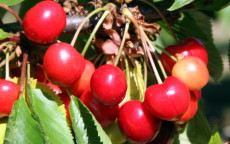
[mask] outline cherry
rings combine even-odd
[[[95,71],[95,67],[92,62],[88,61],[90,60],[85,60],[85,67],[83,73],[82,73],[80,78],[72,85],[71,85],[69,89],[72,94],[76,96],[80,96],[86,89],[90,88],[90,83],[91,77],[94,71]]]
[[[43,65],[45,73],[49,81],[50,81],[54,84],[65,87],[71,86],[72,84],[80,78],[82,72],[83,72],[85,65],[85,61],[82,55],[79,54],[76,49],[69,44],[62,42],[58,42],[60,43],[55,43],[50,46],[45,53],[43,61]]]
[[[38,80],[40,82],[41,82],[45,84],[47,81],[46,77],[44,72],[43,65],[36,65],[36,66],[34,70],[34,78]]]
[[[125,76],[121,69],[115,66],[109,64],[105,64],[97,69],[96,70],[93,74],[91,78],[91,82],[90,83],[92,91],[97,100],[106,105],[114,105],[118,104],[124,99],[126,92],[127,88],[127,84]]]
[[[193,118],[196,113],[198,109],[198,99],[196,95],[194,94],[196,93],[190,92],[191,98],[190,96],[190,101],[189,106],[185,113],[175,122],[181,124],[188,122],[186,121],[188,121]]]
[[[173,121],[179,118],[187,109],[189,105],[190,98],[190,94],[188,89],[184,83],[177,78],[172,76],[171,76],[167,78],[166,79],[163,84],[156,84],[151,86],[146,89],[144,103],[148,110],[154,115],[159,118],[164,120]]]
[[[89,88],[81,95],[80,99],[88,108],[94,115],[95,117],[104,129],[106,127],[115,121],[119,108],[119,106],[118,105],[108,106],[101,103],[96,100],[92,93],[90,88]]]
[[[182,44],[178,45],[172,45],[165,48],[166,52],[167,51],[174,56],[179,57],[183,57],[194,56],[200,58],[206,65],[208,62],[208,54],[206,49],[204,45],[197,39],[193,38],[189,37],[191,38],[187,38]],[[169,57],[169,56],[164,53],[162,53],[161,58],[161,60],[167,73],[171,74],[172,69],[176,62]]]
[[[23,27],[26,37],[31,40],[34,42],[44,44],[49,43],[57,39],[64,29],[66,24],[66,15],[62,7],[57,2],[51,1],[42,1],[37,4],[29,10],[27,12],[24,17],[23,22]]]
[[[195,91],[193,90],[198,90],[205,86],[208,82],[209,78],[209,73],[206,64],[201,60],[199,58],[190,56],[191,57],[187,57],[183,58],[177,62],[174,66],[172,70],[172,75],[183,81],[188,88],[190,90]]]
[[[202,90],[196,90],[198,91],[193,91],[189,92],[196,96],[199,101],[201,98],[201,94],[202,96],[201,91]]]
[[[7,80],[1,79],[0,80],[0,118],[7,116],[9,116],[13,107],[14,102],[18,99],[20,92],[20,88],[18,84],[17,86],[17,84]]]
[[[127,139],[129,141],[135,143],[146,143],[150,141],[156,136],[160,129],[161,124],[161,120],[160,120],[152,115],[151,115],[142,102],[136,100],[132,100],[123,104],[120,109],[118,115],[118,124],[121,130],[121,131]]]

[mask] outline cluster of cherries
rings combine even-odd
[[[209,77],[209,73],[207,68],[208,56],[207,52],[203,44],[196,39],[192,38],[188,38],[185,42],[180,45],[170,46],[164,49],[179,60],[177,62],[164,53],[160,56],[165,69],[169,75],[162,84],[156,84],[149,86],[145,92],[145,96],[144,101],[131,100],[119,105],[124,99],[128,87],[124,73],[119,67],[109,64],[105,64],[97,68],[90,61],[85,59],[74,47],[67,43],[61,42],[54,43],[47,48],[43,60],[43,65],[38,66],[40,70],[35,71],[35,78],[49,86],[58,94],[60,95],[66,107],[68,119],[70,119],[68,106],[70,102],[69,95],[62,89],[58,89],[58,87],[65,87],[74,95],[79,97],[81,101],[85,104],[94,115],[104,129],[117,119],[118,124],[121,131],[128,141],[136,143],[146,143],[150,142],[157,136],[162,124],[162,120],[167,121],[171,121],[178,124],[183,124],[195,116],[197,109],[197,103],[201,96],[200,89],[208,83]],[[63,30],[66,23],[66,15],[61,6],[57,3],[53,1],[42,1],[29,10],[26,14],[23,21],[24,32],[28,39],[37,43],[46,44],[56,40]],[[0,80],[0,91],[1,95],[0,102],[0,118],[9,115],[12,108],[13,104],[17,99],[20,91],[18,85],[6,80]]]

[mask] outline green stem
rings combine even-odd
[[[9,80],[9,50],[10,44],[8,44],[6,50],[6,57],[5,61],[6,59],[5,70],[5,80]]]
[[[130,86],[131,85],[130,74],[130,72],[129,65],[126,55],[124,60],[125,62],[126,71],[127,83],[128,87],[127,90],[127,94],[126,95],[130,96],[131,92],[129,91],[131,91]]]
[[[124,45],[128,32],[130,24],[129,21],[127,24],[126,22],[125,29],[122,41],[117,55],[115,59],[114,65],[115,67],[118,63],[119,59],[121,55],[121,53],[123,49]]]
[[[87,16],[82,22],[79,26],[76,32],[75,33],[73,38],[71,42],[71,44],[73,47],[76,42],[78,36],[85,23],[88,22],[86,21],[92,17],[92,16],[101,11],[109,10],[109,8],[107,7],[104,7],[96,9],[93,11],[88,15]]]
[[[30,75],[31,71],[30,73],[31,67],[30,63],[28,63],[27,66],[27,79],[29,80],[31,76]]]
[[[169,30],[171,33],[176,42],[178,42],[178,40],[171,26],[168,22],[164,15],[162,13],[154,4],[149,2],[150,1],[144,0],[138,0],[141,1],[151,6],[160,16],[166,24],[169,29]]]
[[[144,62],[144,92],[147,88],[147,79],[148,73],[147,64],[148,63]]]
[[[153,42],[151,42],[153,46],[157,47],[156,48],[164,53],[168,56],[173,60],[176,62],[178,62],[178,59],[167,51],[158,45]]]
[[[84,56],[92,40],[100,26],[103,22],[106,17],[110,12],[109,10],[106,10],[103,14],[102,16],[95,27],[93,31],[88,39],[88,40],[84,48],[83,49],[82,53],[80,53]]]

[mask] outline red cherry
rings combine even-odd
[[[106,105],[114,105],[118,104],[124,99],[126,92],[127,88],[127,84],[125,76],[121,69],[115,66],[109,64],[105,64],[97,69],[96,70],[93,74],[91,78],[91,88],[93,93],[97,100]]]
[[[90,83],[91,77],[93,73],[95,70],[95,66],[90,61],[86,60],[85,61],[85,67],[83,73],[82,73],[80,78],[72,85],[71,85],[69,89],[72,94],[76,96],[80,96],[83,92],[89,88],[90,88]]]
[[[37,4],[28,11],[25,15],[23,21],[23,27],[25,34],[27,38],[37,43],[45,44],[53,41],[57,39],[64,29],[66,24],[66,15],[62,7],[57,2],[51,1],[42,1]]]
[[[35,73],[34,74],[34,78],[38,80],[40,82],[44,83],[44,85],[47,81],[46,77],[44,72],[43,65],[36,65],[35,70],[34,68]]]
[[[13,107],[14,102],[18,99],[20,92],[20,88],[18,84],[17,86],[17,84],[7,80],[1,79],[0,80],[0,118],[7,116],[9,116]]]
[[[54,84],[61,86],[67,87],[72,85],[75,81],[79,79],[84,69],[85,63],[83,56],[80,55],[75,48],[70,45],[70,44],[62,42],[58,42],[60,43],[55,43],[50,46],[45,53],[43,61],[43,65],[45,73],[49,81],[50,81]]]
[[[81,95],[80,99],[88,108],[94,115],[95,117],[104,129],[106,127],[115,121],[119,108],[119,106],[117,105],[111,106],[107,106],[97,101],[93,95],[90,88],[89,88]]]
[[[62,101],[64,105],[66,112],[66,117],[69,121],[71,124],[71,119],[69,110],[70,100],[71,102],[69,95],[64,91],[63,93],[59,94],[60,98]]]
[[[156,136],[160,129],[161,124],[161,120],[160,120],[152,115],[151,115],[142,102],[135,100],[131,100],[122,105],[119,111],[118,116],[118,124],[122,132],[127,139],[129,141],[135,143],[146,143],[150,141]]]
[[[209,78],[209,74],[208,69],[205,63],[201,60],[199,58],[190,56],[191,57],[187,57],[183,58],[177,62],[174,66],[172,70],[172,76],[174,76],[181,80],[188,88],[188,89],[192,91],[201,89],[203,87],[208,83]]]
[[[191,98],[190,96],[190,101],[189,106],[185,113],[175,122],[181,124],[185,123],[194,117],[198,109],[198,99],[194,93],[190,92]]]
[[[208,54],[206,49],[204,45],[198,39],[192,38],[187,38],[184,43],[183,43],[179,45],[172,45],[165,48],[165,50],[169,52],[171,54],[177,57],[183,57],[194,56],[200,58],[206,65],[208,62]],[[168,56],[164,53],[162,53],[161,58],[161,60],[167,73],[171,74],[172,69],[176,62],[173,60]]]
[[[187,109],[189,105],[190,98],[190,94],[188,89],[184,83],[183,83],[178,79],[176,77],[170,76],[165,80],[163,84],[156,84],[149,87],[147,89],[145,93],[145,98],[144,103],[149,111],[154,115],[159,118],[165,120],[172,121],[178,119]]]

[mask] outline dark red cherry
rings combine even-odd
[[[104,129],[106,127],[115,121],[116,118],[118,113],[119,107],[118,105],[108,106],[101,103],[96,100],[92,93],[90,88],[89,88],[81,95],[80,99],[88,108],[94,115],[95,117]]]
[[[175,77],[171,76],[165,80],[163,84],[156,84],[151,86],[146,89],[144,103],[147,108],[152,114],[161,119],[171,121],[177,120],[187,109],[189,105],[190,99],[190,94],[188,89],[184,83]]]
[[[129,141],[133,143],[146,143],[151,141],[157,134],[159,132],[162,121],[152,115],[151,115],[142,102],[136,100],[132,100],[123,104],[120,109],[118,115],[118,124],[121,130],[121,131],[127,139]]]
[[[52,1],[42,1],[37,4],[29,10],[27,12],[24,17],[23,22],[23,28],[24,32],[28,39],[29,39],[34,42],[44,44],[49,43],[57,39],[64,29],[66,24],[66,15],[61,5],[56,2]]]
[[[173,55],[179,58],[191,56],[192,56],[200,58],[206,65],[208,62],[208,54],[206,49],[204,45],[197,39],[193,38],[189,37],[191,38],[187,38],[182,44],[176,45],[172,45],[165,48],[165,50],[172,54]],[[172,69],[176,62],[173,60],[168,56],[164,53],[162,53],[161,58],[161,60],[167,73],[171,74]]]
[[[127,88],[127,84],[125,76],[121,69],[115,66],[109,64],[105,64],[97,69],[96,70],[93,74],[90,83],[92,91],[97,100],[106,105],[114,105],[118,104],[124,99],[126,92]]]
[[[1,79],[0,80],[0,118],[7,116],[9,116],[13,107],[14,102],[18,99],[20,92],[20,88],[18,84],[17,86],[17,84],[7,80]]]
[[[45,53],[43,61],[43,65],[45,73],[49,81],[50,81],[54,84],[65,87],[71,86],[73,83],[79,79],[84,69],[85,65],[85,61],[82,55],[79,54],[76,49],[69,44],[67,43],[61,42],[60,42],[52,44]]]
[[[82,73],[80,78],[75,82],[73,82],[75,83],[71,85],[69,89],[72,94],[76,96],[78,96],[82,95],[83,92],[89,88],[90,88],[90,83],[91,77],[94,71],[95,71],[95,67],[92,62],[88,61],[90,60],[85,60],[85,67],[83,72]]]
[[[36,65],[35,69],[34,70],[34,78],[38,80],[40,82],[44,83],[44,85],[47,81],[47,79],[44,72],[43,65]]]

